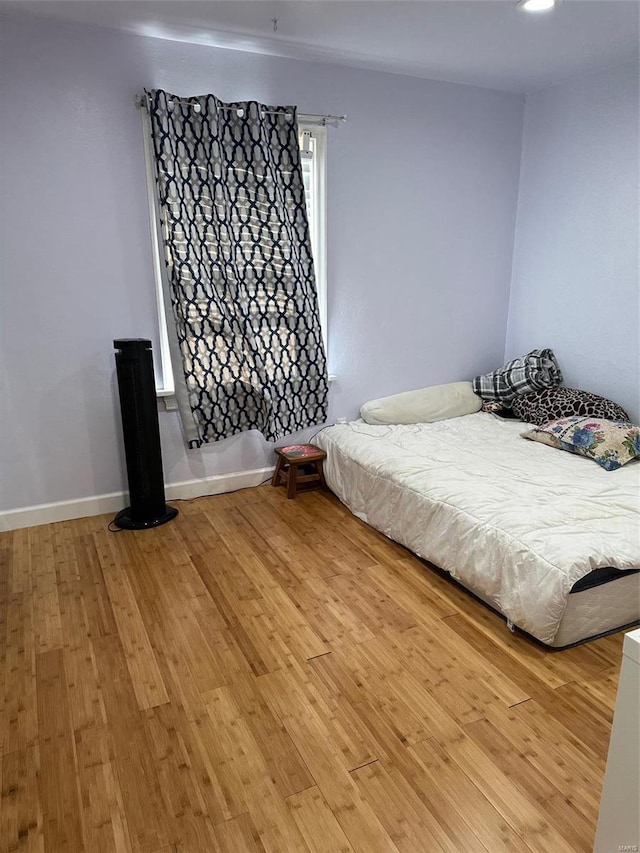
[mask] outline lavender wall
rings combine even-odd
[[[639,147],[638,68],[636,64],[559,86],[526,97],[522,163],[506,356],[512,357],[539,346],[552,346],[565,375],[565,384],[603,394],[622,404],[636,421],[640,418],[639,348],[640,340],[638,244],[639,226]]]
[[[157,337],[139,113],[133,107],[134,94],[147,85],[185,94],[214,91],[222,98],[298,104],[303,112],[348,113],[349,123],[329,133],[329,361],[338,378],[331,392],[331,417],[355,416],[363,400],[429,384],[464,379],[501,361],[506,327],[523,113],[522,99],[514,95],[399,76],[176,43],[77,26],[9,18],[4,20],[0,58],[1,102],[2,364],[2,509],[100,495],[125,488],[112,340],[118,337]],[[241,435],[199,451],[185,451],[176,414],[160,414],[166,482],[174,482],[271,465],[271,450],[256,433]]]

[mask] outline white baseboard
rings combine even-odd
[[[0,512],[0,532],[78,518],[117,512],[125,507],[128,500],[128,492],[116,492],[84,498],[19,508]],[[269,467],[230,474],[212,476],[204,479],[192,480],[165,485],[166,500],[189,499],[207,495],[221,494],[259,485],[272,476],[274,468]]]

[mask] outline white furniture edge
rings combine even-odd
[[[601,801],[594,849],[594,853],[618,853],[622,851],[638,851],[640,843],[640,628],[626,634],[624,639],[622,662]]]

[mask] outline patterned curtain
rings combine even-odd
[[[182,99],[158,89],[147,93],[158,191],[158,212],[166,254],[166,283],[186,385],[183,406],[177,394],[189,447],[197,447],[254,428],[271,441],[326,420],[327,378],[302,177],[295,106],[267,106],[254,102],[221,103],[213,94]]]

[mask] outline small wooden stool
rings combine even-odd
[[[323,470],[323,461],[326,457],[326,452],[310,444],[274,448],[278,458],[271,484],[276,486],[283,482],[287,482],[287,498],[291,499],[295,497],[298,485],[305,483],[318,483],[322,488],[326,488]],[[308,466],[312,471],[308,473],[298,473],[299,466]]]

